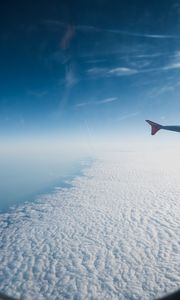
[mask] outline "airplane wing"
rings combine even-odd
[[[151,135],[155,135],[157,131],[159,131],[162,127],[163,126],[159,124],[151,121],[150,120],[146,120],[146,121],[151,127]]]

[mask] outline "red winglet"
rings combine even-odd
[[[163,127],[161,125],[156,123],[149,120],[146,120],[147,123],[151,125],[151,135],[155,135],[157,131],[158,131]]]

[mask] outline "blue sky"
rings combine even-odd
[[[180,124],[180,6],[177,1],[152,1],[148,3],[144,1],[80,1],[76,2],[71,1],[32,1],[28,3],[21,1],[1,1],[0,53],[1,77],[0,102],[0,135],[4,137],[31,135],[48,136],[59,134],[67,137],[74,136],[80,136],[86,133],[98,137],[126,135],[131,136],[136,134],[138,130],[140,136],[145,136],[147,126],[143,120],[148,118],[163,124]]]

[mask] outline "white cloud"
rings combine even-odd
[[[175,62],[173,63],[172,63],[164,67],[164,70],[179,69],[180,67],[180,62]]]
[[[1,249],[0,262],[0,290],[10,295],[24,299],[105,299],[154,299],[163,294],[175,290],[180,286],[179,259],[180,248],[179,239],[179,225],[180,197],[179,174],[180,165],[178,157],[180,153],[134,152],[115,152],[111,154],[101,154],[88,170],[84,170],[84,176],[75,178],[72,182],[72,188],[56,189],[54,193],[42,196],[37,202],[26,204],[5,214],[0,214],[0,245]]]
[[[75,72],[75,70],[72,66],[70,69],[69,67],[66,71],[65,79],[66,85],[67,87],[71,87],[77,84],[79,80]]]
[[[180,68],[180,51],[175,51],[172,57],[171,56],[171,60],[170,63],[166,65],[163,69],[165,70],[169,70],[178,69]]]
[[[82,102],[75,105],[77,107],[82,107],[90,105],[100,105],[110,103],[118,100],[118,98],[116,97],[109,97],[111,98],[107,98],[100,100],[94,101]]]
[[[172,94],[174,92],[177,85],[175,82],[173,85],[168,84],[165,86],[161,86],[153,88],[148,94],[149,97],[157,97],[163,94]]]
[[[136,112],[134,112],[127,114],[122,115],[117,118],[116,121],[122,121],[136,116],[139,115],[140,112],[138,111]]]
[[[97,77],[103,77],[118,76],[116,77],[123,76],[128,76],[133,75],[139,73],[139,71],[137,70],[125,67],[121,67],[111,68],[112,69],[96,67],[94,68],[92,68],[87,71],[88,75],[89,75],[96,78]]]
[[[41,98],[45,96],[47,96],[48,92],[46,91],[34,91],[30,90],[26,92],[29,93],[27,94],[35,97],[40,98]]]
[[[175,57],[180,57],[180,51],[176,51],[175,53]]]
[[[91,68],[87,70],[87,74],[88,74],[92,76],[105,76],[107,73],[108,69],[107,68],[93,67],[95,68]]]
[[[101,100],[97,103],[102,104],[113,102],[119,99],[116,97],[109,97],[111,98],[106,98],[102,100]]]
[[[120,76],[129,75],[137,74],[139,72],[136,70],[124,67],[118,67],[113,69],[112,69],[108,71],[108,75]]]
[[[122,35],[137,37],[152,39],[180,39],[180,35],[166,34],[148,34],[139,32],[127,31],[115,29],[110,29],[102,28],[95,26],[79,24],[75,24],[74,26],[76,30],[85,31],[92,31],[102,33],[102,32],[107,33]],[[67,26],[67,23],[59,21],[60,20],[44,20],[42,23],[48,26],[50,26],[57,30],[57,28]]]

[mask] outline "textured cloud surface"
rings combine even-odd
[[[132,299],[153,299],[163,294],[177,289],[180,285],[180,246],[179,239],[180,227],[179,223],[180,203],[180,188],[179,184],[180,168],[180,161],[168,153],[162,155],[133,152],[119,152],[111,154],[105,154],[95,161],[90,168],[85,170],[84,176],[75,178],[72,183],[72,188],[56,189],[54,193],[42,197],[35,203],[28,203],[9,213],[1,214],[0,233],[0,290],[8,294],[24,299]]]

